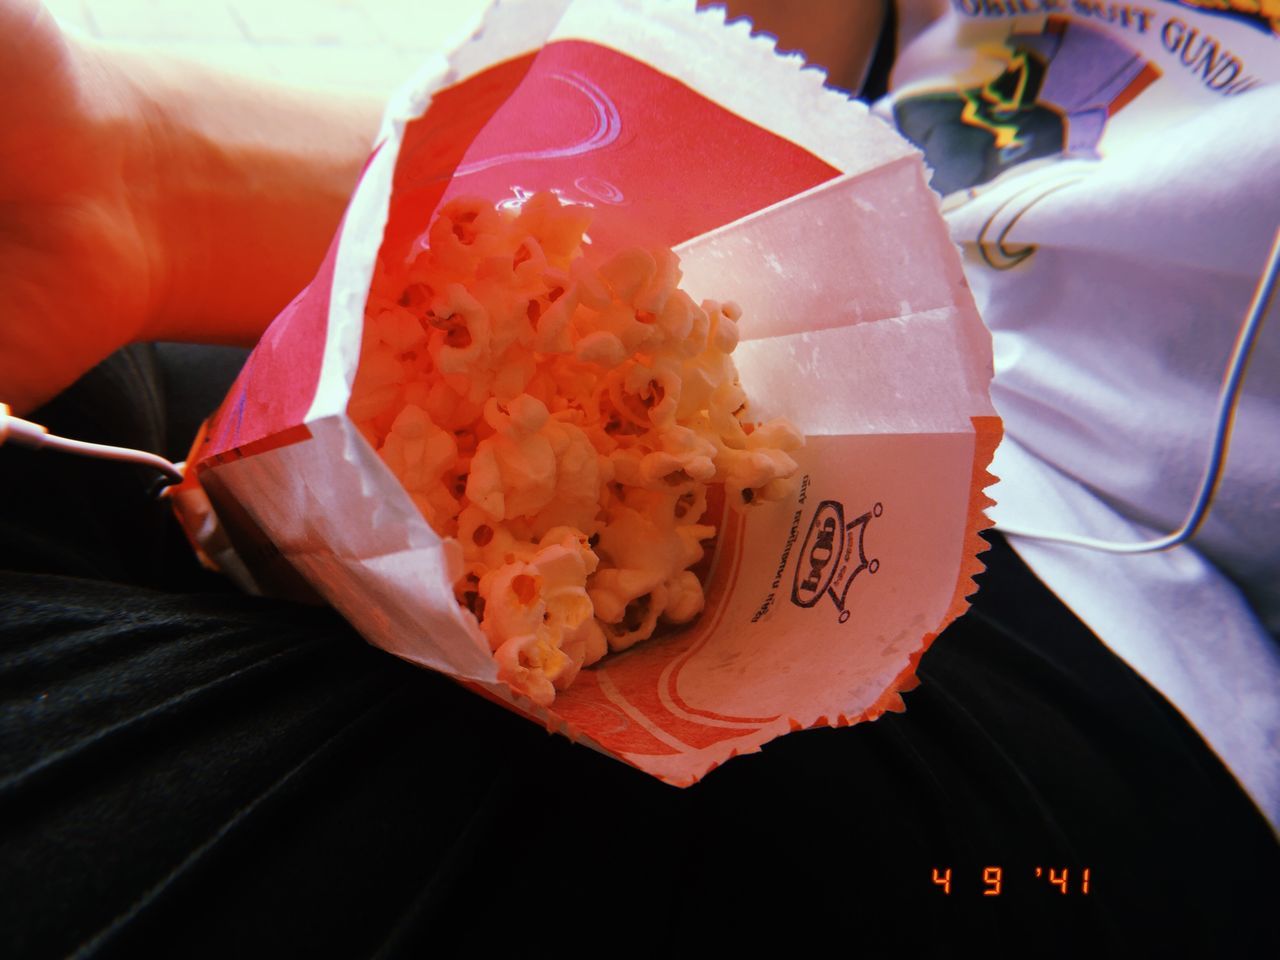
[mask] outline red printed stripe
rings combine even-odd
[[[673,246],[833,178],[839,171],[797,145],[741,118],[671,77],[621,53],[589,42],[567,40],[550,44],[536,54],[503,63],[437,96],[426,116],[409,126],[396,175],[396,202],[382,254],[389,259],[405,256],[410,242],[425,230],[440,201],[471,194],[515,206],[534,192],[553,190],[565,201],[594,207],[591,256],[602,256],[634,244]]]
[[[262,442],[302,424],[314,398],[322,364],[337,243],[336,236],[315,278],[271,324],[234,382],[228,396],[210,420],[204,448],[198,452],[201,460],[239,450],[241,457],[273,447]]]

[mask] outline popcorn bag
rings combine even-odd
[[[901,706],[923,650],[964,608],[978,564],[988,463],[1001,431],[988,397],[992,354],[916,150],[750,27],[688,2],[501,3],[442,67],[421,72],[391,103],[376,147],[317,277],[273,323],[195,445],[174,505],[201,553],[250,589],[285,595],[320,594],[376,646],[447,675],[548,727],[678,786],[788,731],[869,720]],[[526,315],[538,339],[481,374],[461,375],[464,358],[499,353],[500,317]],[[629,335],[648,345],[643,376],[610,374],[604,357]],[[423,277],[426,257],[489,276],[487,294]],[[573,311],[591,308],[632,333],[567,337]],[[584,476],[614,504],[608,511],[572,499],[571,478]],[[599,421],[557,398],[598,382]],[[539,614],[519,643],[500,645],[492,625]],[[503,512],[540,552],[507,553]],[[424,363],[450,384],[437,390],[410,381]],[[662,448],[636,445],[666,409]],[[712,447],[719,484],[706,495],[690,475],[710,476]],[[559,588],[556,570],[573,567],[577,584]],[[538,237],[500,246],[516,227]],[[515,306],[494,297],[500,273]],[[479,423],[489,426],[453,430],[453,415]]]

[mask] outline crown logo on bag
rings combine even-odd
[[[867,559],[865,548],[865,534],[870,521],[883,515],[883,506],[879,501],[868,511],[846,524],[843,503],[827,499],[819,504],[811,521],[803,543],[794,579],[791,602],[803,608],[813,608],[825,597],[829,597],[839,612],[838,621],[843,624],[852,616],[847,606],[848,594],[857,576],[864,571],[875,574],[880,566],[878,558]]]

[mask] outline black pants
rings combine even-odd
[[[580,953],[629,948],[679,955],[786,935],[795,953],[827,952],[826,936],[854,955],[953,955],[972,945],[996,954],[1149,956],[1155,953],[1260,956],[1279,945],[1271,914],[1280,897],[1280,853],[1269,827],[1218,760],[1168,703],[1093,637],[995,536],[977,602],[928,652],[906,712],[852,728],[792,734],[680,791],[542,730],[436,676],[366,646],[334,612],[241,596],[194,565],[166,512],[146,495],[155,477],[144,470],[6,448],[0,454],[0,946],[0,956],[418,956],[453,953],[461,940]],[[180,458],[198,418],[225,387],[241,355],[146,348],[119,353],[39,415],[53,429],[86,439],[142,445]]]

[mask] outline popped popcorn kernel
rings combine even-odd
[[[801,435],[782,418],[755,427],[743,420],[748,402],[730,355],[738,344],[742,311],[734,302],[694,302],[680,287],[679,259],[670,249],[626,249],[595,268],[581,254],[590,211],[543,192],[513,213],[472,197],[446,203],[403,265],[378,262],[366,309],[361,358],[349,406],[350,416],[436,532],[462,555],[454,595],[475,617],[495,657],[500,680],[538,704],[549,705],[587,666],[651,637],[661,624],[688,624],[705,608],[703,585],[692,571],[718,530],[706,518],[709,484],[722,485],[728,505],[743,510],[793,495]]]

